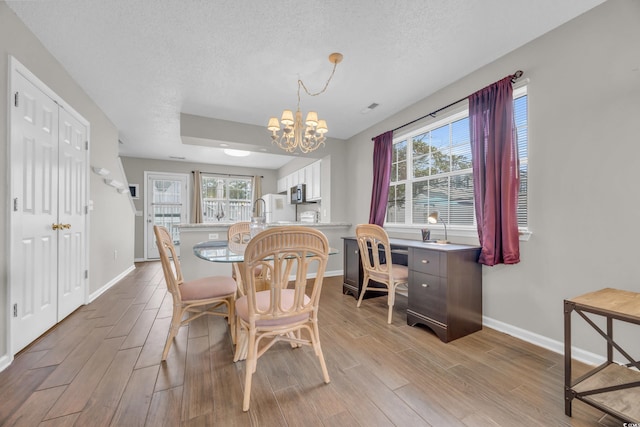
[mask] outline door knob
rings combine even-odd
[[[61,224],[57,224],[53,223],[52,225],[52,229],[55,230],[57,230],[61,228]]]
[[[61,224],[61,228],[65,229],[69,229],[71,228],[71,224]]]

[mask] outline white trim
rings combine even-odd
[[[135,269],[135,265],[131,265],[131,266],[103,286],[99,289],[93,293],[89,295],[89,303],[93,302],[97,298],[109,289],[116,284]]]
[[[330,277],[343,276],[344,274],[343,270],[332,270],[330,271],[325,271],[324,277]]]
[[[5,369],[10,366],[13,360],[13,357],[8,354],[3,355],[5,356],[0,357],[0,372],[1,372]]]
[[[483,315],[483,325],[533,344],[559,354],[564,355],[564,343],[543,336],[487,317]],[[605,362],[606,358],[600,355],[572,346],[572,359],[591,365],[599,365]]]

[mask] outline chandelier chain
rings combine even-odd
[[[299,109],[300,99],[300,87],[302,87],[308,96],[317,96],[324,93],[327,90],[328,86],[334,75],[338,62],[334,62],[333,68],[331,73],[324,86],[319,92],[313,93],[310,92],[304,83],[301,79],[298,79],[298,107]]]

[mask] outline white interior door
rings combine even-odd
[[[145,197],[146,203],[145,207],[147,223],[146,232],[146,259],[158,259],[159,255],[153,230],[154,225],[164,226],[168,229],[173,238],[177,253],[180,254],[179,235],[177,224],[188,222],[188,175],[180,174],[166,174],[145,172]]]
[[[86,269],[85,246],[86,239],[85,230],[86,215],[85,211],[87,188],[87,152],[85,144],[87,140],[87,128],[64,109],[60,109],[59,118],[59,145],[58,180],[59,184],[58,205],[58,223],[62,225],[58,232],[58,322],[84,303],[85,297],[85,278],[84,273]]]
[[[11,195],[12,199],[11,226],[10,278],[12,310],[11,334],[13,353],[17,352],[57,323],[57,232],[52,226],[58,223],[58,181],[57,177],[58,151],[58,105],[20,74],[14,73],[12,80],[12,94],[19,93],[17,105],[13,105],[11,115]]]
[[[11,195],[9,275],[11,328],[11,350],[15,354],[84,303],[86,290],[87,240],[86,234],[87,176],[88,153],[87,149],[88,127],[57,103],[55,95],[24,67],[12,58],[10,127],[10,157]]]

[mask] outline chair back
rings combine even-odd
[[[179,286],[184,282],[177,253],[171,236],[167,228],[156,225],[153,227],[165,279],[168,290],[173,296],[173,297],[181,301],[181,296]]]
[[[392,257],[388,234],[383,228],[375,224],[361,224],[356,227],[356,236],[361,256],[363,269],[376,273],[386,275],[391,276],[392,272],[391,268],[392,262]]]
[[[248,301],[249,323],[253,326],[258,322],[266,323],[282,321],[293,316],[301,316],[302,321],[308,321],[309,317],[303,315],[307,312],[312,319],[317,319],[317,313],[322,284],[328,258],[329,246],[326,236],[318,230],[301,226],[283,226],[266,230],[253,237],[249,242],[245,251],[244,262],[246,285],[245,289]],[[267,271],[271,278],[268,289],[261,292],[256,291],[259,279],[255,273],[260,269]],[[307,273],[312,265],[316,265],[316,275],[311,288],[307,294]],[[290,275],[294,275],[293,284],[289,284]]]
[[[251,238],[250,231],[250,222],[238,222],[231,225],[228,230],[228,240],[230,243],[247,244]]]

